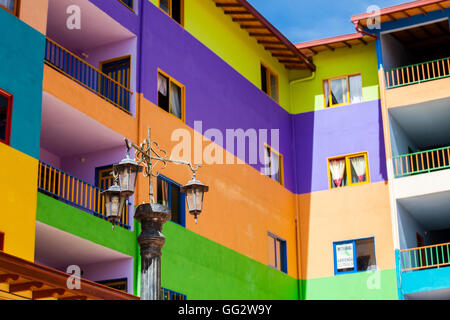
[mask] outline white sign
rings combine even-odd
[[[337,270],[348,269],[353,269],[354,267],[354,260],[353,245],[352,243],[348,243],[346,244],[336,245],[336,252]]]

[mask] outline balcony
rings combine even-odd
[[[49,0],[46,35],[47,35],[45,50],[45,64],[63,74],[77,83],[131,116],[135,113],[136,98],[134,94],[137,86],[137,72],[136,68],[137,54],[137,38],[135,34],[96,5],[92,1],[78,0]],[[74,15],[72,20],[68,19],[68,15],[64,13],[70,5],[79,9],[81,16]],[[130,5],[136,5],[131,1],[122,1],[114,0],[115,4],[119,8]],[[80,24],[68,25],[69,21],[78,21]],[[60,94],[70,95],[67,91]],[[123,8],[124,14],[128,10]],[[44,77],[44,91],[46,86]]]
[[[115,72],[109,76],[91,65],[68,50],[64,48],[51,39],[47,38],[45,49],[45,63],[83,86],[127,113],[130,114],[130,101],[133,94],[124,84],[129,83],[129,67]]]
[[[450,168],[450,147],[442,148],[419,152],[393,157],[394,167],[394,173],[396,178],[431,172]]]
[[[401,260],[402,272],[407,272],[430,269],[435,268],[440,268],[450,266],[450,243],[446,243],[444,244],[440,244],[409,249],[401,250]]]
[[[38,191],[82,210],[102,219],[107,220],[106,216],[104,199],[101,195],[102,189],[99,188],[68,174],[61,170],[55,168],[50,165],[40,161],[38,169]],[[119,225],[127,229],[130,229],[129,222],[129,205],[127,202]]]
[[[187,300],[187,299],[186,295],[181,294],[177,292],[161,287],[161,300]]]
[[[450,77],[450,57],[437,60],[395,68],[385,70],[386,82],[386,89],[390,89],[436,80]]]

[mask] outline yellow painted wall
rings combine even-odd
[[[186,30],[256,86],[261,89],[261,75],[260,66],[262,62],[279,76],[279,83],[280,105],[285,109],[290,111],[289,91],[289,71],[273,57],[269,51],[265,50],[263,46],[257,43],[255,38],[249,36],[248,32],[240,28],[239,24],[232,21],[231,17],[225,14],[221,8],[217,8],[213,0],[185,0],[185,22],[184,26]],[[157,6],[159,6],[159,0],[148,0]]]
[[[0,142],[0,231],[5,233],[5,252],[23,259],[34,262],[35,232],[36,211],[37,195],[37,183],[38,161]]]

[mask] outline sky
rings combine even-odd
[[[279,30],[293,43],[297,43],[352,33],[356,32],[354,25],[350,22],[351,16],[366,12],[368,7],[372,5],[376,5],[383,8],[407,2],[410,0],[247,0],[253,6],[272,24]]]

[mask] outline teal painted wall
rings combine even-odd
[[[309,300],[398,300],[396,273],[395,269],[389,270],[385,270],[373,272],[367,272],[339,275],[331,277],[315,279],[301,280],[302,292],[302,299]]]
[[[23,22],[16,17],[4,10],[0,10],[0,29],[4,30],[0,38],[0,48],[6,48],[9,50],[0,50],[0,88],[14,95],[13,100],[13,107],[11,137],[11,146],[37,159],[39,158],[42,94],[44,54],[45,37],[40,33]]]

